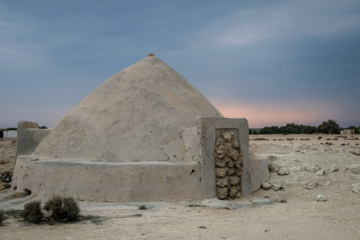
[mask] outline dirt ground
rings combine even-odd
[[[16,145],[16,139],[2,139],[1,137],[0,142],[0,173],[11,172],[13,172],[14,167],[15,163]]]
[[[253,154],[267,156],[270,160],[275,171],[271,173],[268,183],[274,185],[271,189],[267,190],[262,189],[254,193],[254,197],[265,197],[276,200],[275,204],[259,207],[234,210],[212,208],[208,207],[188,207],[177,204],[162,205],[153,207],[147,206],[147,210],[140,210],[136,207],[129,208],[111,207],[105,207],[101,210],[92,210],[88,207],[80,213],[85,219],[76,223],[50,225],[46,224],[38,225],[29,224],[10,216],[5,220],[0,228],[0,239],[154,239],[360,239],[360,195],[352,191],[352,185],[360,182],[360,176],[357,172],[357,167],[360,163],[360,141],[357,136],[345,138],[332,135],[251,135],[250,139],[250,149]],[[16,144],[9,142],[5,143],[0,141],[0,173],[12,170]],[[323,194],[328,201],[317,201],[318,194]],[[275,192],[275,183],[280,183],[281,188]]]

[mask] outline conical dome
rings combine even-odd
[[[83,158],[95,161],[112,162],[160,161],[184,161],[184,152],[183,131],[188,128],[197,127],[200,117],[212,117],[216,118],[223,117],[219,111],[198,91],[183,77],[165,63],[151,54],[144,59],[128,67],[110,78],[66,114],[56,125],[51,132],[39,145],[35,151],[35,155],[65,159]]]

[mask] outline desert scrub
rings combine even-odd
[[[139,205],[139,210],[146,210],[147,209],[145,205],[141,205],[140,207]]]
[[[6,219],[3,211],[1,209],[0,214],[0,224]]]
[[[80,210],[75,200],[71,197],[67,198],[63,198],[58,196],[55,196],[46,202],[43,208],[44,211],[42,213],[41,206],[41,201],[33,201],[28,203],[24,206],[24,210],[22,211],[21,215],[26,222],[33,223],[39,223],[43,220],[53,225],[54,221],[59,222],[70,222],[77,219],[79,215]]]
[[[56,196],[47,201],[44,206],[44,210],[48,211],[51,218],[56,221],[59,222],[69,222],[77,219],[78,216],[80,212],[80,210],[75,200],[71,197],[66,198],[62,198],[58,196]]]
[[[31,223],[40,223],[43,217],[41,210],[41,201],[33,201],[26,204],[25,203],[24,209],[22,212],[22,216],[25,221]]]

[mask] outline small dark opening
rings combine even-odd
[[[31,195],[32,192],[30,191],[32,190],[26,189],[25,190],[25,194],[26,196]]]

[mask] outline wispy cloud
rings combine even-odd
[[[45,47],[37,43],[34,43],[28,40],[29,33],[31,35],[35,28],[32,24],[23,17],[0,6],[0,27],[1,31],[0,38],[0,68],[3,72],[11,70],[11,69],[21,71],[37,68],[40,66],[46,66],[46,60],[44,54],[43,55]]]
[[[254,44],[260,41],[265,41],[283,39],[290,39],[309,36],[318,36],[335,34],[345,30],[355,28],[360,26],[360,16],[357,11],[352,8],[359,4],[354,1],[348,1],[322,0],[320,1],[287,1],[262,8],[258,6],[251,8],[242,10],[238,10],[230,14],[217,19],[209,24],[205,31],[198,34],[199,37],[203,36],[215,45],[224,46],[240,46]]]
[[[43,53],[44,47],[37,45],[23,43],[17,42],[8,42],[0,39],[0,68],[3,71],[16,70],[21,71],[38,69],[39,68],[43,68],[47,66],[46,56]]]

